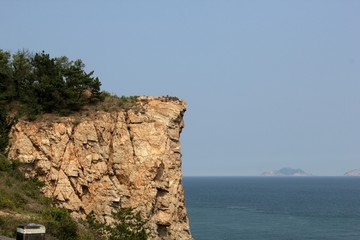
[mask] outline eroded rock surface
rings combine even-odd
[[[84,113],[78,116],[65,117],[50,121],[38,121],[34,122],[20,121],[11,130],[8,157],[33,164],[34,167],[30,174],[36,175],[47,183],[43,190],[47,196],[56,198],[62,206],[71,210],[73,217],[83,218],[92,211],[100,218],[110,223],[112,219],[112,212],[118,208],[130,207],[142,212],[142,217],[149,221],[147,225],[150,231],[150,239],[191,239],[188,217],[184,203],[184,196],[182,184],[180,134],[183,127],[183,115],[186,109],[185,102],[181,101],[149,97],[142,101],[141,111],[132,110],[113,112]]]

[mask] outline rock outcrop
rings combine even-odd
[[[83,218],[92,211],[101,219],[109,223],[112,223],[112,211],[121,208],[132,208],[141,212],[143,218],[147,220],[147,226],[151,239],[191,239],[188,217],[184,203],[184,194],[182,185],[180,133],[183,127],[183,115],[186,109],[186,105],[183,101],[164,98],[144,97],[141,102],[141,107],[136,110],[126,110],[114,112],[84,112],[79,115],[67,117],[60,117],[50,120],[39,120],[34,122],[20,121],[11,129],[8,151],[9,158],[18,159],[22,162],[31,163],[33,167],[29,173],[45,181],[44,195],[57,199],[62,206],[70,210],[73,217],[78,218]]]

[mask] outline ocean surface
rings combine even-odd
[[[285,240],[304,240],[308,239],[319,240],[360,240],[360,177],[185,177],[183,183],[185,190],[185,199],[189,217],[192,234],[195,240]]]

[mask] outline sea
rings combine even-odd
[[[185,201],[190,221],[191,234],[195,240],[308,240],[360,240],[360,177],[184,177],[183,184],[185,191]]]

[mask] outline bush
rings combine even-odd
[[[17,164],[18,162],[8,160],[4,155],[0,154],[0,172],[10,172],[14,171],[17,167]]]
[[[5,216],[0,216],[0,235],[3,235],[9,237],[16,237],[16,226],[23,224],[25,222],[29,221],[29,219],[14,217],[16,216],[7,215]]]
[[[10,118],[0,106],[0,154],[3,153],[4,153],[6,146],[7,148],[9,137],[9,133],[12,126],[16,121],[15,118]]]
[[[124,208],[126,209],[121,209],[117,212],[113,214],[116,221],[115,226],[109,229],[111,234],[108,240],[146,240],[147,236],[146,232],[144,228],[144,223],[139,212],[135,212],[130,208]]]
[[[62,240],[77,240],[78,238],[77,227],[77,223],[71,218],[69,212],[65,209],[52,207],[42,211],[42,215],[44,223],[45,226],[46,224],[47,232],[52,235],[57,237],[57,239]]]
[[[99,102],[95,107],[96,110],[102,110],[108,112],[118,111],[123,110],[127,110],[131,109],[135,111],[139,111],[140,110],[140,106],[138,96],[128,96],[130,97],[123,96],[119,97],[115,95],[110,94],[109,92],[103,91],[101,95],[102,102]]]
[[[132,208],[126,208],[122,209],[113,214],[115,222],[113,225],[107,225],[96,220],[95,214],[92,212],[87,216],[87,220],[89,227],[93,229],[98,233],[102,235],[106,235],[106,239],[111,240],[146,240],[148,237],[145,228],[145,222],[143,221],[139,212],[135,212]]]

